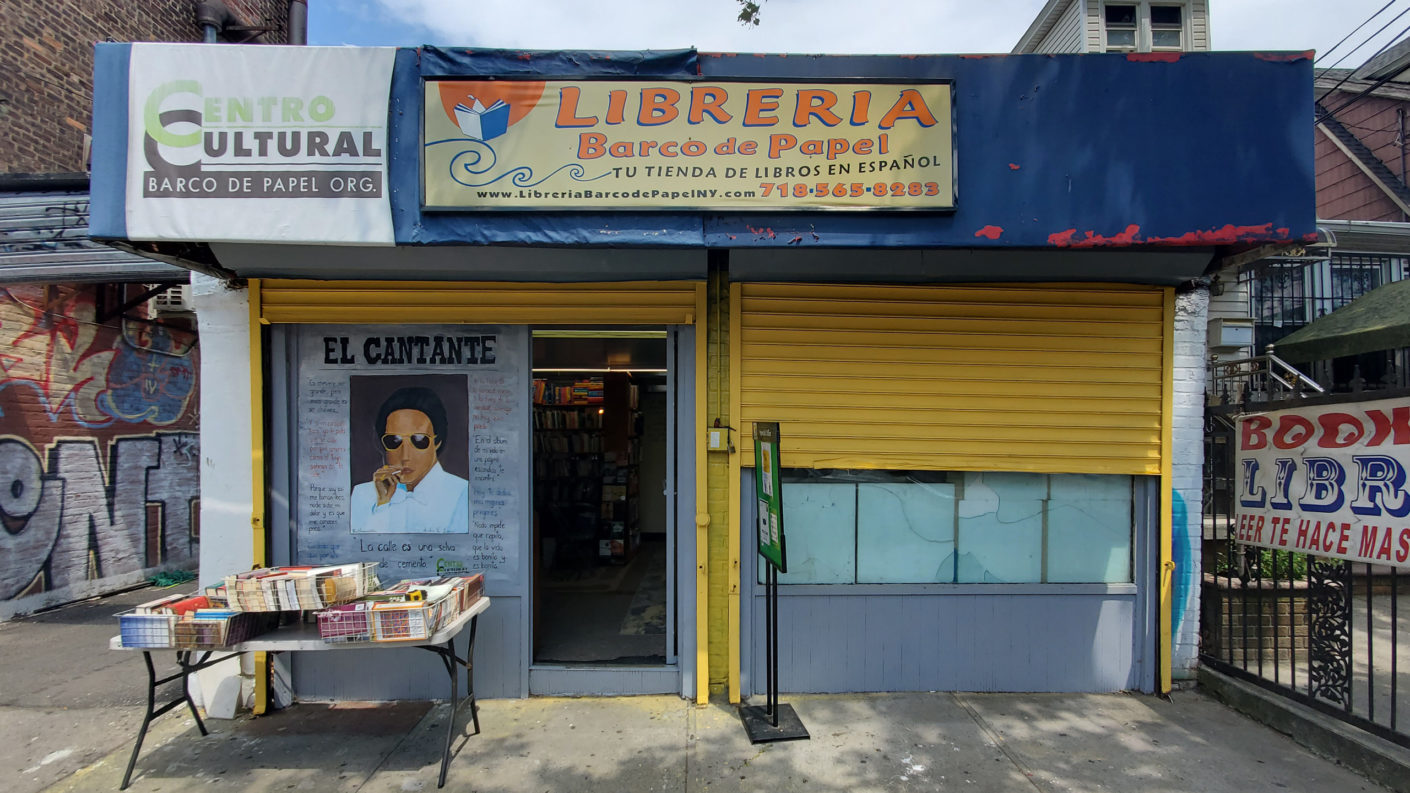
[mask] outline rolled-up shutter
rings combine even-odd
[[[1165,306],[1168,290],[1156,287],[1072,284],[913,286],[750,284],[737,284],[737,396],[743,434],[742,465],[753,465],[748,433],[754,421],[780,421],[783,463],[786,467],[1160,474]]]
[[[697,290],[704,286],[690,281],[650,282],[538,284],[510,283],[282,280],[260,281],[261,318],[272,323],[445,323],[571,325],[647,324],[651,325],[692,324],[695,319]]]

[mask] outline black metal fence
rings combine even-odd
[[[1336,252],[1324,259],[1267,259],[1240,276],[1254,322],[1254,353],[1261,354],[1294,331],[1386,283],[1410,277],[1410,261],[1400,256]],[[1327,361],[1291,361],[1330,391],[1349,392],[1410,386],[1405,350],[1374,352]]]
[[[1235,541],[1234,512],[1239,485],[1236,452],[1235,416],[1241,412],[1291,406],[1292,402],[1210,406],[1206,411],[1201,600],[1201,663],[1279,693],[1403,746],[1410,746],[1410,592],[1410,571],[1243,545]]]

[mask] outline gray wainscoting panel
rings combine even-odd
[[[362,700],[371,701],[448,699],[449,680],[441,660],[432,653],[412,648],[293,653],[294,688],[298,699],[304,701],[341,700]],[[474,662],[474,679],[477,698],[521,697],[526,689],[521,651],[523,640],[522,597],[494,596],[491,608],[479,617]],[[468,635],[468,629],[457,642],[457,649],[463,652]]]
[[[680,670],[674,666],[644,667],[601,667],[595,668],[551,666],[537,666],[529,668],[530,689],[534,695],[598,695],[675,694],[680,687]]]
[[[1122,593],[1057,595],[899,593],[892,595],[791,595],[785,587],[779,598],[780,690],[787,692],[928,691],[1119,691],[1138,686],[1132,655],[1135,595]],[[752,598],[751,631],[751,680],[756,694],[762,691],[765,674],[763,597]]]

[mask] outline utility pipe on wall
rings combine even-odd
[[[307,45],[307,0],[290,0],[288,15],[288,43],[292,45]]]
[[[195,14],[197,23],[201,28],[204,34],[203,41],[207,43],[217,43],[221,32],[225,30],[226,26],[236,21],[231,11],[221,0],[198,0],[195,4]]]

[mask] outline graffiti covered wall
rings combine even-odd
[[[120,318],[98,321],[142,286],[35,284],[0,286],[0,530],[0,619],[138,583],[158,570],[196,567],[199,534],[198,351],[195,332],[132,318],[146,316],[141,305]]]

